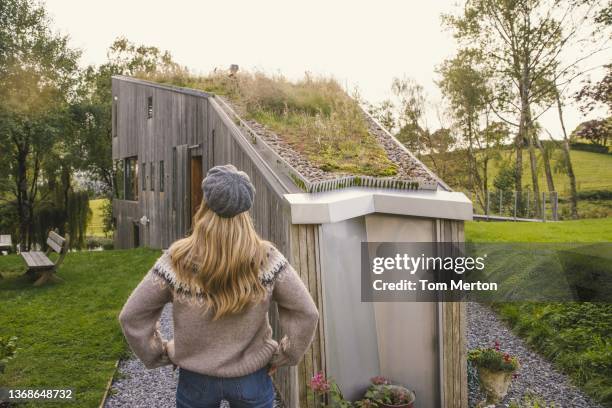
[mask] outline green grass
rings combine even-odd
[[[612,241],[612,218],[605,218],[601,219],[587,219],[567,221],[541,223],[537,222],[486,222],[478,221],[466,222],[465,227],[466,240],[476,242],[593,242]]]
[[[612,190],[612,179],[606,175],[612,174],[612,154],[605,154],[574,150],[571,153],[572,162],[577,182],[577,191],[608,190]],[[570,191],[568,178],[564,173],[554,170],[562,158],[558,150],[551,161],[551,166],[553,169],[553,181],[555,185],[555,189],[561,194],[565,194]],[[489,168],[488,175],[491,185],[502,163],[512,158],[512,162],[514,162],[514,154],[509,151],[504,151],[501,158],[492,162],[492,166]],[[529,186],[532,184],[528,152],[523,151],[523,186]],[[540,189],[546,191],[547,187],[543,166],[540,153],[536,151],[538,170],[538,177]]]
[[[198,89],[222,95],[231,101],[241,116],[257,121],[276,133],[297,151],[301,152],[315,166],[327,172],[333,172],[374,176],[392,176],[397,174],[397,167],[387,156],[385,151],[368,129],[367,121],[356,100],[348,96],[336,80],[330,78],[306,76],[300,81],[290,81],[281,76],[268,76],[262,73],[240,73],[231,78],[226,73],[213,73],[209,75],[196,77],[186,73],[173,75],[144,77],[159,82]]]
[[[516,302],[496,304],[494,308],[501,318],[505,320],[515,332],[524,338],[529,345],[553,362],[557,367],[568,374],[577,385],[606,406],[612,407],[612,304],[604,303],[543,303]],[[590,219],[552,223],[466,222],[466,240],[475,242],[612,242],[612,218]]]
[[[105,237],[103,226],[103,207],[107,199],[95,199],[89,201],[89,205],[92,212],[92,217],[88,225],[87,230],[87,236]]]
[[[4,277],[0,283],[0,336],[16,336],[18,349],[16,357],[8,362],[5,373],[0,376],[2,386],[14,388],[55,388],[66,387],[75,389],[76,402],[63,403],[55,402],[44,403],[50,407],[98,407],[107,383],[113,372],[116,360],[127,355],[127,347],[117,320],[118,313],[130,293],[159,255],[157,250],[138,249],[134,250],[68,253],[57,275],[65,280],[59,283],[37,288],[21,275],[24,271],[24,263],[18,255],[0,256],[0,272]],[[25,406],[37,406],[31,403]]]

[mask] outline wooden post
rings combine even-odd
[[[515,191],[513,192],[514,196],[514,218],[516,221],[517,215],[517,191]]]
[[[500,216],[503,216],[503,192],[500,188],[499,193],[499,212]]]
[[[485,214],[487,215],[487,221],[489,217],[489,213],[490,197],[490,192],[491,191],[487,190],[486,195],[486,210]]]
[[[530,198],[530,190],[527,190],[527,207],[526,218],[529,218],[530,214],[530,205],[531,207]]]
[[[556,190],[555,192],[551,192],[552,196],[551,197],[552,213],[552,217],[554,221],[558,221],[558,193]]]
[[[543,222],[546,222],[546,193],[544,192],[542,192],[542,218]]]

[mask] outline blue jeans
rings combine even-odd
[[[265,367],[253,373],[242,377],[222,378],[205,375],[179,368],[179,378],[176,395],[176,408],[219,408],[221,400],[226,399],[229,403],[231,408],[273,408],[275,394],[271,378],[267,372],[269,367]]]

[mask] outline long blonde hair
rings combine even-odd
[[[266,256],[267,242],[261,239],[254,228],[251,217],[247,211],[230,218],[221,217],[209,208],[204,199],[193,219],[193,228],[190,235],[173,243],[168,251],[178,280],[187,286],[191,294],[202,293],[207,306],[213,310],[213,319],[217,319],[229,314],[235,314],[244,310],[250,303],[259,301],[264,298],[266,291],[259,277],[260,268]]]

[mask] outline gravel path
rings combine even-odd
[[[131,359],[120,361],[117,374],[108,397],[104,406],[106,408],[168,408],[175,407],[175,396],[179,370],[173,371],[171,366],[166,366],[155,369],[147,369],[133,354]],[[167,304],[162,313],[160,320],[161,331],[164,338],[169,339],[173,335],[172,312],[172,304]],[[228,402],[223,402],[220,408],[229,408]],[[275,408],[282,408],[280,401],[276,401]]]
[[[492,346],[496,340],[500,341],[502,350],[518,357],[521,365],[518,372],[518,377],[513,380],[508,394],[498,407],[507,407],[512,400],[521,400],[526,393],[531,392],[556,407],[584,408],[588,407],[603,408],[602,406],[594,402],[580,390],[571,384],[567,376],[557,371],[552,364],[528,348],[524,341],[512,333],[497,317],[488,307],[475,303],[468,303],[467,308],[468,329],[467,340],[469,349]],[[475,406],[477,402],[484,399],[472,385],[469,391],[470,407]]]
[[[105,408],[128,407],[132,408],[156,407],[160,408],[175,407],[175,395],[178,378],[178,370],[173,372],[171,365],[149,370],[133,355],[130,360],[124,360],[120,362],[117,375],[112,387],[111,392],[105,404]],[[172,338],[172,307],[170,303],[164,308],[160,321],[162,335],[166,338]]]

